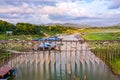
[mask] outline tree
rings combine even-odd
[[[35,33],[36,28],[35,30],[36,26],[35,25],[27,23],[18,23],[17,22],[16,27],[15,33],[18,34],[35,34],[36,32]]]
[[[1,33],[5,33],[7,31],[13,31],[15,29],[15,25],[14,25],[11,23],[5,22],[7,21],[0,20],[0,31]]]

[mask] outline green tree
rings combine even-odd
[[[0,20],[0,31],[1,33],[5,33],[7,31],[13,31],[15,29],[15,25],[14,25],[11,23],[5,22],[7,21]]]

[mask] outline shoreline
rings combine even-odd
[[[119,77],[120,77],[120,73],[116,72],[112,66],[112,64],[111,64],[107,61],[103,60],[102,58],[98,56],[93,52],[93,53],[105,63],[113,74]]]

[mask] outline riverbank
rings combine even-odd
[[[24,52],[27,51],[25,52],[30,51],[32,50],[32,46],[31,48],[32,44],[27,41],[12,41],[14,42],[10,41],[6,42],[8,41],[1,41],[0,46],[0,67],[5,65],[5,63],[6,65],[8,61],[14,57],[20,55],[18,54],[14,54],[15,52],[8,51],[8,50],[12,50],[22,52]]]
[[[99,41],[90,41],[88,42],[90,47],[95,55],[103,60],[110,68],[112,72],[116,75],[120,76],[120,52],[119,54],[120,50],[120,46],[119,48],[120,44],[120,41],[113,41],[115,40],[111,41],[112,40],[108,41],[101,40]]]
[[[105,60],[101,58],[103,62],[107,65],[112,72],[114,74],[120,77],[120,60],[114,62],[106,61]],[[100,57],[99,56],[99,58],[100,58]]]
[[[6,61],[8,61],[8,59],[12,57],[10,52],[5,51],[1,50],[0,49],[1,54],[0,52],[0,67],[3,66]]]
[[[120,42],[118,41],[113,41],[115,40],[111,41],[105,41],[99,40],[101,41],[90,41],[88,42],[90,47],[91,47],[95,48],[93,50],[95,55],[101,58],[111,69],[115,74],[120,75],[120,56],[119,51],[120,53],[120,46],[119,48]],[[5,45],[8,45],[4,47],[8,49],[7,50],[9,49],[10,50],[22,51],[26,51],[30,50],[33,46],[34,44],[31,43],[26,41],[24,42],[17,41],[13,43],[9,43]],[[75,35],[70,35],[68,36],[69,35],[65,36],[64,35],[63,40],[77,40],[75,37]]]
[[[102,58],[98,56],[96,57],[98,57],[107,65],[114,75],[116,75],[120,77],[120,60],[111,62],[110,61],[106,61]]]
[[[115,74],[120,76],[120,59],[115,62],[110,63],[112,70]]]
[[[89,29],[81,30],[85,33],[81,35],[85,40],[91,40],[89,41],[88,41],[90,48],[92,48],[94,52],[94,54],[103,60],[110,68],[113,73],[120,76],[120,29],[116,29],[115,28],[111,29]]]

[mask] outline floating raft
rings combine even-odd
[[[13,67],[6,66],[1,68],[0,69],[0,80],[2,79],[6,79],[6,80],[10,78],[11,75],[15,75],[16,69]]]

